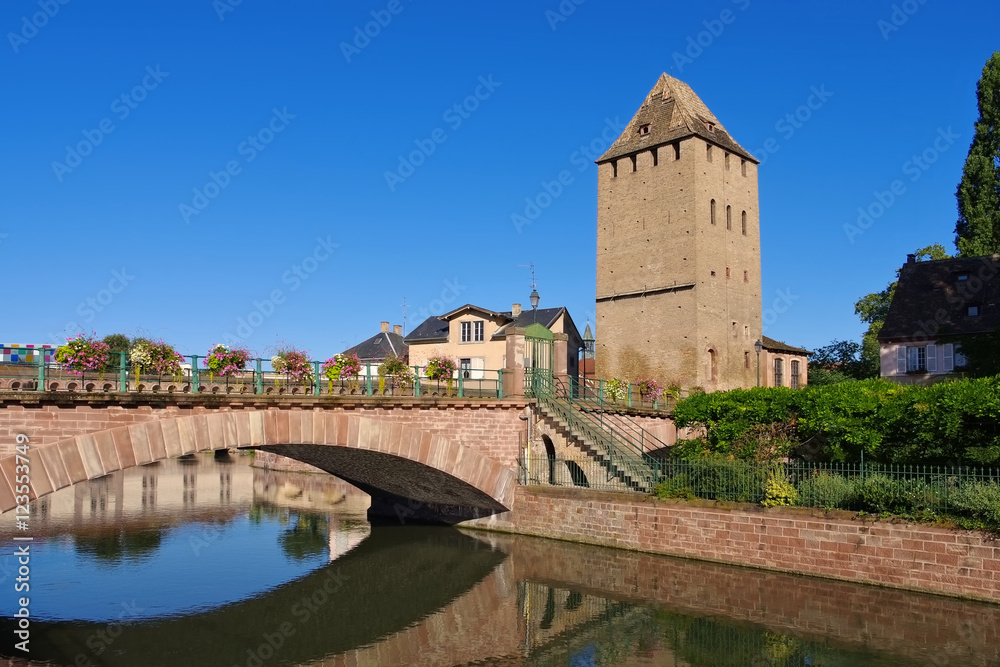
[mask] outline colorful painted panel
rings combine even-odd
[[[50,345],[12,344],[0,344],[0,363],[35,363],[41,360],[43,354],[46,363],[54,363],[55,359],[55,347]]]

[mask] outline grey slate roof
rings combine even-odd
[[[721,123],[687,84],[664,73],[657,82],[622,134],[596,162],[601,163],[649,149],[653,147],[671,143],[690,136],[697,136],[755,163],[760,162],[733,139]],[[640,130],[646,125],[650,126],[648,134],[641,134]]]
[[[447,341],[449,330],[449,325],[448,321],[436,316],[431,316],[419,325],[404,338],[405,343],[417,342]]]
[[[808,355],[812,354],[811,352],[802,348],[795,347],[768,337],[762,335],[761,340],[764,349],[770,351],[796,353],[797,354]]]
[[[401,335],[391,332],[381,332],[376,335],[344,351],[345,354],[352,353],[357,355],[361,361],[382,361],[390,354],[405,356],[409,349]]]
[[[536,322],[550,329],[557,319],[566,310],[563,306],[553,308],[541,308],[534,311],[530,309],[524,309],[517,318],[513,318],[512,311],[507,311],[500,313],[513,321],[501,326],[491,338],[495,340],[503,338],[510,328],[525,328]]]
[[[970,335],[994,332],[1000,326],[1000,254],[983,257],[923,261],[904,264],[900,272],[899,279],[887,317],[878,337],[880,341],[926,339],[941,335]],[[979,316],[968,316],[968,307],[972,305],[980,306]],[[961,275],[969,276],[966,281],[958,281]]]

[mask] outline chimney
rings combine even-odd
[[[381,332],[389,332],[389,326],[390,326],[388,321],[382,321],[381,324]]]
[[[512,318],[518,318],[522,311],[521,304],[517,303],[512,303]]]
[[[915,254],[908,254],[907,257],[907,264],[911,264],[916,262],[916,258]]]
[[[393,328],[393,333],[394,333],[401,336],[402,334],[402,326],[400,325],[394,325]]]

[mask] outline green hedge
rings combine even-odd
[[[759,459],[787,454],[789,448],[766,440],[788,439],[790,446],[806,447],[817,459],[831,461],[859,461],[862,451],[867,460],[890,463],[993,465],[1000,463],[1000,376],[988,378],[942,382],[930,386],[900,385],[883,380],[864,380],[801,389],[767,388],[698,394],[679,401],[673,414],[678,427],[703,427],[705,437],[680,442],[674,453],[682,458],[695,458],[709,454],[731,455],[736,458]]]

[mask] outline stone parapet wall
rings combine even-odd
[[[571,541],[844,580],[1000,603],[1000,543],[982,533],[908,524],[875,523],[839,518],[827,518],[823,512],[745,507],[725,508],[678,501],[662,501],[645,496],[572,489],[518,486],[512,511],[467,523],[471,526]]]

